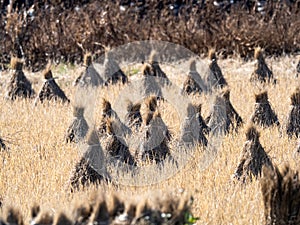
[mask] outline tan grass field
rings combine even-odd
[[[77,145],[64,143],[64,134],[72,118],[72,105],[50,104],[38,105],[34,108],[33,101],[24,101],[8,102],[3,99],[5,92],[5,84],[8,79],[8,73],[3,71],[0,75],[0,134],[10,148],[10,153],[0,152],[0,200],[2,196],[4,208],[11,206],[19,208],[25,216],[25,221],[28,222],[30,218],[30,207],[35,203],[41,204],[42,208],[55,213],[63,209],[68,214],[74,202],[85,201],[91,197],[94,190],[81,191],[71,195],[66,188],[70,174],[76,162],[81,155]],[[114,191],[129,198],[136,198],[147,193],[160,193],[164,196],[170,193],[181,196],[183,192],[194,197],[193,215],[200,218],[196,224],[263,224],[263,205],[259,181],[255,181],[243,187],[230,179],[236,168],[245,139],[245,126],[240,129],[238,134],[230,134],[225,137],[218,151],[217,157],[206,169],[202,170],[199,165],[201,154],[197,152],[183,169],[169,179],[150,186],[136,187],[121,185],[116,189],[109,186],[99,187],[97,191],[110,195]],[[234,58],[218,61],[231,90],[231,102],[244,121],[248,121],[254,109],[254,96],[260,89],[250,84],[249,77],[254,68],[253,62],[245,62],[238,58]],[[275,87],[271,86],[267,87],[270,102],[278,116],[281,126],[285,124],[290,104],[289,96],[293,93],[300,80],[299,78],[295,78],[297,61],[295,57],[284,56],[280,58],[267,58],[266,61],[279,81]],[[299,169],[299,156],[295,155],[296,139],[289,140],[285,134],[280,135],[278,128],[272,128],[261,131],[261,143],[270,156],[274,164],[281,167],[287,163],[294,169]],[[57,82],[72,101],[74,90],[72,83],[79,73],[80,69],[59,64],[53,71],[58,78]],[[179,128],[179,121],[175,111],[170,104],[160,106],[162,117],[175,135]],[[121,87],[114,87],[100,92],[101,97],[106,97],[116,104],[114,101]],[[203,97],[193,97],[192,102],[203,102],[203,117],[207,117],[210,104],[210,99]],[[24,72],[33,83],[35,91],[39,90],[42,80],[40,74],[32,74]],[[162,67],[171,80],[180,85],[181,79],[169,69]],[[96,122],[99,116],[97,107],[95,118]]]

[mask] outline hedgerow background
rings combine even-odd
[[[60,1],[50,0],[46,2],[34,1],[31,8],[19,6],[12,4],[11,10],[3,10],[0,19],[0,62],[5,66],[9,61],[11,54],[25,57],[27,67],[35,71],[42,69],[49,58],[57,62],[69,62],[73,63],[82,61],[83,50],[100,54],[104,52],[103,46],[114,47],[134,41],[147,40],[162,40],[182,45],[197,54],[206,53],[210,47],[216,48],[218,52],[225,56],[237,54],[247,58],[253,54],[253,47],[258,46],[264,47],[267,54],[296,53],[300,48],[300,1],[268,1],[263,13],[256,10],[255,1],[242,1],[222,7],[213,6],[213,1],[206,1],[205,4],[198,1],[183,1],[184,5],[179,8],[178,12],[170,9],[171,1],[149,1],[145,3],[137,2],[132,5],[125,5],[121,11],[121,1],[98,1],[92,0],[80,1],[76,0]],[[29,16],[33,8],[33,16]]]

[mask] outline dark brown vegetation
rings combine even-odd
[[[196,4],[188,3],[175,14],[170,8],[167,1],[157,2],[146,2],[139,7],[133,6],[126,6],[125,11],[121,11],[119,7],[120,2],[100,1],[89,0],[79,4],[80,10],[76,10],[74,1],[63,2],[57,1],[50,1],[47,5],[39,3],[35,4],[34,18],[22,11],[26,9],[14,10],[9,13],[2,13],[0,19],[0,47],[0,63],[9,63],[10,52],[21,52],[25,57],[27,66],[35,70],[41,70],[50,58],[56,62],[62,61],[75,62],[82,61],[82,49],[78,47],[78,43],[91,52],[104,52],[103,47],[94,43],[101,43],[101,45],[113,47],[139,40],[162,40],[182,45],[197,54],[207,53],[210,46],[218,50],[223,49],[223,55],[238,53],[243,56],[251,56],[255,46],[260,46],[265,49],[267,54],[275,54],[296,52],[300,49],[299,14],[299,2],[287,4],[280,1],[266,3],[264,14],[252,9],[255,5],[253,0],[249,7],[242,0],[225,10],[214,6],[212,2],[208,1],[204,4]]]
[[[59,213],[57,217],[54,220],[53,224],[56,225],[72,225],[73,223],[70,218],[69,219],[65,213]]]
[[[89,51],[88,53],[84,54],[83,60],[83,64],[82,65],[85,69],[84,71],[80,73],[80,74],[75,80],[73,84],[75,86],[76,86],[81,82],[83,82],[83,78],[87,72],[89,70],[87,70],[90,65],[91,67],[92,61],[92,55]]]
[[[17,225],[24,225],[24,222],[22,214],[16,209],[15,209],[12,207],[11,207],[6,210],[6,214],[5,219],[6,223],[0,219],[0,223],[1,225],[3,224],[5,225],[7,223],[8,225],[12,224]]]
[[[260,47],[256,47],[254,53],[254,58],[256,61],[256,67],[255,71],[251,74],[250,79],[251,82],[255,82],[257,81],[261,83],[269,83],[276,84],[276,80],[273,75],[273,72],[270,70],[265,61],[262,50]]]
[[[114,115],[115,117],[115,112],[113,110],[111,106],[111,103],[107,100],[103,98],[102,101],[102,117],[112,117]]]
[[[105,180],[105,178],[100,174],[88,163],[88,159],[82,157],[78,163],[76,165],[73,174],[70,179],[71,191],[72,192],[79,190],[82,188],[86,188],[87,187],[91,184],[95,185],[99,185],[101,182]]]
[[[205,122],[212,132],[212,134],[224,134],[229,132],[230,122],[227,118],[226,111],[226,107],[225,100],[220,95],[216,95],[214,98],[213,103],[211,106],[210,112],[208,117],[205,120]]]
[[[142,118],[140,110],[141,108],[141,103],[137,102],[139,103],[133,104],[133,103],[129,101],[127,105],[127,113],[125,117],[125,124],[131,129],[137,131],[141,126],[142,122]]]
[[[0,152],[2,150],[6,150],[7,148],[4,140],[0,137]],[[1,197],[0,199],[1,201]]]
[[[201,94],[203,91],[204,87],[204,83],[200,75],[197,71],[196,66],[196,61],[194,60],[192,60],[190,64],[189,70],[190,70],[188,75],[187,76],[187,77],[183,84],[183,93],[185,93],[189,95],[192,94]]]
[[[141,118],[139,119],[141,122],[140,127],[143,126],[148,126],[153,118],[153,116],[155,112],[157,109],[157,104],[158,104],[157,100],[157,96],[155,95],[151,95],[147,97],[146,97],[142,103],[141,104],[139,112],[141,116]],[[140,128],[139,131],[141,130]]]
[[[138,150],[136,148],[135,156],[138,161],[143,161],[154,162],[159,163],[166,159],[166,157],[170,155],[170,151],[168,143],[171,139],[171,135],[166,125],[162,119],[160,114],[157,108],[157,96],[150,96],[145,99],[141,107],[142,124],[139,130],[138,136],[142,136],[142,140]]]
[[[127,146],[123,143],[122,142],[114,130],[114,124],[113,126],[114,121],[108,118],[106,124],[106,137],[104,141],[105,144],[104,149],[107,154],[115,160],[131,165],[135,165],[136,164],[134,158],[129,150],[128,146]]]
[[[147,109],[152,112],[154,112],[157,108],[158,103],[157,101],[157,97],[158,96],[152,95],[148,97],[144,100],[144,104],[146,108]]]
[[[108,119],[111,119],[112,117],[116,117],[116,113],[113,110],[111,106],[111,103],[107,100],[103,98],[102,101],[102,113],[100,121],[98,128],[98,134],[100,138],[105,137],[108,131],[107,128]]]
[[[74,142],[76,143],[84,139],[88,131],[89,127],[84,117],[84,108],[82,107],[75,107],[77,106],[73,107],[73,120],[67,130],[66,135],[66,142]]]
[[[110,177],[106,170],[105,157],[102,149],[97,135],[95,131],[90,131],[88,135],[87,145],[84,153],[80,160],[76,163],[75,168],[70,179],[70,184],[72,192],[80,189],[81,188],[89,186],[91,184],[98,185],[102,182],[108,182],[110,179]]]
[[[30,224],[36,225],[41,224],[43,224],[48,225],[53,224],[54,220],[53,214],[47,211],[41,211],[40,206],[35,204],[31,209],[31,220]]]
[[[110,103],[107,99],[102,99],[102,113],[100,123],[98,129],[98,135],[101,139],[105,153],[112,159],[116,162],[120,162],[125,163],[131,165],[135,165],[135,161],[129,150],[128,146],[122,141],[121,142],[122,135],[126,135],[127,130],[130,134],[130,129],[126,125],[121,122],[116,113],[112,108]]]
[[[151,103],[148,111],[142,112],[142,118],[143,122],[139,132],[142,137],[140,144],[140,148],[136,150],[135,155],[137,161],[144,162],[154,162],[158,164],[164,161],[170,154],[170,150],[168,144],[171,139],[171,135],[166,125],[162,119],[160,114],[157,108],[155,111],[151,111]]]
[[[171,224],[188,224],[187,215],[191,215],[191,203],[187,197],[177,197],[169,195],[164,197],[155,194],[151,196],[148,194],[141,196],[138,200],[132,197],[122,198],[113,193],[114,194],[104,197],[105,196],[97,193],[93,199],[83,202],[78,202],[73,205],[73,213],[68,217],[63,211],[54,214],[44,210],[40,210],[40,206],[33,206],[31,217],[31,224],[36,225],[40,224],[47,225],[69,225],[74,224],[78,225],[93,224],[119,224],[126,225],[133,224],[137,225],[154,224],[158,225]],[[24,225],[23,215],[15,209],[11,208],[8,209],[5,217],[0,222],[1,225]],[[64,210],[69,211],[69,209]]]
[[[230,124],[232,124],[232,128],[233,126],[236,131],[242,124],[244,122],[232,105],[230,101],[230,90],[225,90],[223,93],[223,97],[225,100],[226,108],[226,112],[227,116],[230,120]]]
[[[300,59],[299,61],[296,68],[296,77],[298,77],[300,73]]]
[[[41,89],[38,94],[36,101],[37,102],[38,101],[42,103],[46,100],[49,101],[60,101],[63,103],[67,102],[68,104],[70,101],[66,96],[65,94],[61,89],[56,82],[54,76],[53,78],[52,72],[49,65],[47,67],[43,73],[43,74],[45,81]]]
[[[159,62],[155,61],[156,59],[156,53],[152,52],[150,56],[149,62],[144,62],[144,65],[142,69],[143,76],[143,80],[142,80],[144,88],[143,92],[144,92],[143,96],[156,95],[158,99],[163,99],[162,88],[166,85],[170,84],[170,81],[166,75],[162,70],[159,64]]]
[[[292,170],[289,166],[285,166],[281,172],[279,170],[277,167],[273,170],[269,168],[263,168],[263,177],[261,181],[261,188],[263,196],[264,206],[265,225],[284,225],[288,224],[295,225],[300,223],[300,185],[299,176],[298,172]]]
[[[92,61],[92,55],[89,51],[88,53],[84,54],[83,67],[85,68],[83,72],[78,76],[74,82],[74,86],[86,87],[87,86],[96,87],[103,86],[107,85],[107,80],[103,75],[102,73],[102,77],[99,73],[100,72],[105,72],[96,70],[95,66]]]
[[[250,125],[246,131],[246,141],[243,148],[237,168],[234,174],[234,178],[238,179],[244,183],[248,180],[252,181],[252,177],[256,178],[261,175],[263,166],[266,166],[273,170],[273,165],[269,157],[260,143],[259,139],[260,135],[256,128],[252,125]]]
[[[153,51],[150,56],[149,58],[149,62],[145,63],[144,69],[143,70],[143,74],[146,76],[153,76],[163,78],[168,80],[168,79],[167,75],[163,72],[159,64],[158,60],[157,53]]]
[[[157,97],[154,95],[150,95],[152,96],[147,97],[144,101],[141,106],[140,113],[141,111],[142,120],[143,124],[148,125],[152,119],[153,115],[157,108]]]
[[[209,89],[216,88],[222,88],[228,85],[227,84],[227,83],[217,62],[217,58],[215,52],[215,50],[211,49],[209,51],[208,57],[210,61],[209,67],[209,71],[208,75],[206,79],[206,84],[207,84]]]
[[[280,124],[278,118],[276,114],[272,108],[268,99],[268,95],[267,91],[262,92],[262,93],[255,95],[255,107],[254,112],[251,116],[251,122],[253,122],[253,123],[263,127],[269,127],[273,125],[279,126]]]
[[[65,213],[62,212],[58,213],[55,217],[54,215],[49,213],[50,212],[43,211],[39,211],[37,212],[38,214],[34,217],[32,217],[30,225],[42,225],[40,224],[46,225],[71,225],[75,223],[71,220],[71,219],[67,217]]]
[[[205,123],[201,115],[201,104],[197,105],[198,106],[193,105],[190,103],[188,105],[184,123],[181,126],[181,133],[180,142],[186,147],[192,147],[189,145],[194,145],[199,144],[205,146],[207,146],[208,141],[205,135],[203,134],[208,134],[209,130],[209,128]]]
[[[296,151],[294,152],[299,153],[300,153],[300,140],[298,140],[298,145],[297,143]]]
[[[112,56],[108,53],[105,54],[104,69],[104,77],[106,78],[105,81],[108,84],[115,84],[119,82],[120,82],[123,84],[125,84],[128,80],[127,76],[124,73],[121,69],[118,64]]]
[[[40,206],[36,204],[34,204],[31,208],[30,215],[31,213],[31,217],[32,219],[36,218],[40,211]]]
[[[199,104],[195,106],[196,110],[196,118],[198,121],[200,126],[200,130],[199,133],[208,134],[210,130],[210,129],[205,122],[201,114],[202,105],[200,104]]]
[[[300,136],[300,88],[297,88],[293,94],[291,96],[291,102],[290,111],[288,115],[287,129],[286,131],[289,137],[293,136],[294,134],[297,138],[298,137]]]
[[[102,116],[98,133],[101,138],[101,143],[103,144],[105,153],[109,156],[110,160],[109,161],[120,162],[135,166],[137,161],[142,162],[154,162],[159,163],[166,159],[170,154],[168,143],[171,139],[170,133],[166,125],[159,114],[157,107],[157,96],[151,95],[145,99],[142,103],[137,102],[134,106],[130,101],[128,104],[128,112],[125,118],[125,124],[121,122],[117,114],[113,111],[109,102],[104,99],[102,106]],[[127,138],[137,139],[138,144],[127,144],[125,140]],[[134,156],[130,153],[134,151]]]
[[[206,119],[205,121],[209,128],[214,131],[225,134],[229,132],[231,130],[237,131],[237,130],[243,123],[243,121],[232,105],[230,101],[230,91],[228,90],[224,90],[216,96],[215,97],[214,101],[213,106],[209,115]]]
[[[23,69],[23,60],[18,58],[12,57],[11,59],[11,63],[12,75],[8,84],[6,96],[7,99],[14,100],[17,98],[28,98],[33,97],[34,93],[34,91],[32,88],[31,82],[27,79],[22,69]]]

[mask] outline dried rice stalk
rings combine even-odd
[[[76,165],[74,170],[70,179],[71,191],[78,190],[81,186],[85,187],[91,184],[99,185],[103,181],[109,182],[110,177],[106,170],[105,157],[98,138],[96,133],[93,129],[88,135],[86,150],[84,154]]]
[[[197,94],[195,93],[201,94],[203,91],[204,84],[202,79],[199,73],[197,72],[196,67],[196,61],[194,60],[193,59],[190,63],[190,70],[188,75],[183,85],[183,93],[185,93],[189,95],[192,94]]]
[[[109,156],[114,158],[115,160],[119,160],[120,162],[125,163],[129,165],[134,165],[136,164],[134,158],[129,150],[128,146],[124,145],[120,139],[122,137],[118,137],[117,134],[114,129],[118,126],[117,125],[115,121],[110,119],[107,119],[107,125],[106,123],[107,132],[107,136],[104,141],[105,145],[104,149],[109,155]]]
[[[225,90],[215,97],[214,103],[209,116],[206,120],[206,122],[209,128],[215,132],[219,133],[226,134],[231,130],[233,130],[237,131],[239,127],[243,124],[243,121],[232,105],[230,101],[230,92],[229,90]]]
[[[60,101],[63,103],[67,102],[68,104],[70,101],[66,96],[65,94],[58,85],[53,77],[51,69],[50,70],[51,65],[49,63],[46,69],[45,69],[43,73],[45,80],[45,81],[37,97],[36,102],[37,103],[38,101],[42,103],[46,100],[48,101],[52,101],[52,100],[56,101]]]
[[[185,195],[180,197],[170,194],[165,194],[153,192],[137,196],[121,196],[117,193],[113,193],[108,195],[103,193],[96,195],[92,200],[84,199],[84,201],[75,202],[72,212],[72,217],[68,217],[65,213],[61,212],[56,213],[56,215],[51,215],[47,212],[39,210],[32,219],[30,224],[36,225],[40,224],[47,225],[62,225],[75,224],[79,225],[92,224],[134,224],[138,225],[153,224],[159,225],[172,224],[184,224],[188,223],[186,215],[191,215],[191,208],[192,204],[191,197]],[[0,220],[1,224],[23,225],[24,224],[21,213],[20,213],[15,209],[10,208],[8,211],[8,215],[4,221]],[[70,209],[65,209],[67,213]]]
[[[287,225],[285,224],[295,225],[300,224],[300,184],[298,172],[292,171],[289,166],[285,166],[285,168],[280,172],[277,166],[274,170],[269,168],[263,168],[263,177],[261,181],[261,189],[263,197],[264,205],[265,225]]]
[[[22,69],[23,65],[23,61],[20,59],[13,57],[11,59],[11,68],[13,69],[13,73],[8,84],[7,89],[6,95],[5,95],[7,99],[14,100],[18,98],[29,98],[33,97],[35,93],[30,82],[26,77]]]
[[[118,64],[114,59],[109,53],[106,53],[105,57],[104,66],[104,75],[106,78],[106,83],[109,84],[115,84],[119,82],[120,82],[123,84],[124,84],[128,82],[128,79],[124,72],[123,72]]]
[[[290,110],[288,116],[287,126],[286,131],[289,137],[292,137],[294,134],[297,138],[298,137],[300,136],[300,88],[297,88],[293,94],[291,96],[291,103]]]
[[[257,65],[257,67],[253,73],[251,74],[250,79],[251,82],[255,82],[257,81],[261,83],[269,83],[276,84],[276,79],[274,79],[273,73],[269,68],[266,63],[264,58],[262,49],[260,47],[256,47],[254,53],[254,57],[256,61]]]
[[[222,88],[228,85],[217,62],[216,54],[214,49],[210,49],[209,52],[209,58],[211,62],[209,65],[209,73],[206,79],[206,82],[208,86],[210,89],[217,88]]]
[[[207,146],[208,141],[204,134],[204,133],[208,132],[209,129],[203,120],[202,116],[201,115],[201,105],[195,106],[191,104],[189,104],[187,110],[187,114],[186,114],[184,123],[182,124],[181,131],[180,141],[183,145],[187,147],[192,146],[196,144],[202,144],[203,146]]]
[[[3,139],[0,137],[0,150],[7,150],[7,147]]]
[[[298,77],[300,73],[300,59],[299,61],[296,68],[296,77]]]
[[[154,51],[152,51],[149,58],[149,64],[147,63],[146,62],[143,70],[143,74],[146,76],[153,76],[163,78],[169,81],[168,77],[166,75],[162,70],[160,67],[157,57],[157,53]]]
[[[84,71],[80,73],[80,74],[76,79],[73,84],[75,86],[85,87],[88,86],[97,87],[105,85],[107,85],[106,81],[102,78],[95,68],[92,61],[92,54],[89,52],[87,52],[86,54],[85,52],[83,66],[85,69]]]
[[[140,148],[136,151],[135,155],[138,161],[144,161],[160,163],[168,156],[170,156],[170,150],[167,143],[171,140],[171,135],[167,127],[161,117],[159,112],[157,110],[154,112],[150,111],[147,113],[152,115],[150,116],[145,116],[146,122],[143,115],[143,124],[141,128],[140,132],[143,137],[143,139],[140,144]]]
[[[253,114],[252,114],[250,119],[253,123],[263,127],[269,127],[273,125],[279,126],[280,124],[278,118],[276,114],[272,108],[268,99],[268,95],[267,91],[262,92],[262,93],[255,95],[255,109]]]
[[[75,142],[75,143],[79,142],[84,139],[88,131],[89,127],[84,117],[84,108],[82,107],[73,107],[73,115],[74,117],[72,122],[67,130],[66,135],[66,142]]]
[[[252,181],[252,176],[256,178],[261,175],[262,170],[263,166],[266,166],[272,169],[273,169],[273,165],[269,157],[262,146],[261,145],[259,139],[260,135],[259,133],[253,125],[250,125],[246,131],[246,141],[243,148],[237,168],[234,174],[234,178],[240,180],[244,183],[248,180]]]
[[[142,123],[142,118],[140,110],[141,108],[141,103],[139,103],[133,104],[133,103],[129,101],[127,105],[127,113],[125,117],[125,124],[131,129],[137,131],[141,127]]]

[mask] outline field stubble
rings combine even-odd
[[[35,203],[41,204],[42,208],[47,209],[55,213],[61,210],[71,209],[74,202],[82,202],[92,198],[94,192],[93,188],[73,194],[68,193],[67,185],[71,172],[76,162],[80,157],[80,152],[75,144],[65,144],[64,135],[72,117],[72,105],[48,104],[34,106],[31,100],[11,102],[6,101],[2,98],[5,92],[4,86],[8,79],[7,72],[2,72],[1,77],[0,120],[1,135],[6,142],[10,149],[9,154],[2,152],[0,165],[0,194],[3,198],[3,204],[7,206],[11,205],[20,209],[28,222],[29,218],[30,207]],[[231,133],[224,138],[214,161],[204,170],[199,169],[199,160],[201,156],[201,151],[197,151],[183,169],[170,178],[157,184],[149,186],[138,187],[121,185],[117,188],[117,192],[127,197],[132,195],[132,199],[138,199],[140,195],[149,195],[154,192],[165,194],[170,193],[181,196],[183,190],[194,197],[193,214],[199,218],[198,224],[263,224],[263,205],[259,181],[255,181],[245,186],[236,183],[230,179],[236,168],[245,139],[245,125],[236,133]],[[254,93],[261,92],[261,88],[250,84],[249,77],[254,68],[253,62],[245,62],[239,58],[233,58],[218,61],[231,90],[230,98],[233,105],[246,124],[254,110]],[[280,58],[270,58],[266,59],[278,81],[277,86],[267,86],[270,102],[278,116],[280,122],[284,127],[290,104],[289,98],[299,83],[299,78],[295,78],[296,58],[285,56]],[[299,169],[298,156],[295,157],[294,152],[296,145],[296,139],[289,140],[284,131],[281,136],[279,130],[275,127],[269,129],[261,130],[261,143],[271,158],[274,164],[280,167],[287,163],[294,169]],[[58,82],[72,102],[74,91],[72,83],[79,73],[80,69],[57,66],[53,72],[55,77],[59,77]],[[160,105],[162,117],[174,135],[178,135],[179,127],[178,115],[170,103]],[[109,88],[100,92],[99,103],[102,96],[109,99],[113,105],[119,90],[122,86]],[[192,96],[192,102],[203,102],[202,114],[204,118],[208,115],[211,98]],[[162,67],[171,80],[179,86],[183,83],[183,79],[170,68]],[[38,74],[25,73],[32,82],[35,90],[39,90],[42,80]],[[97,189],[107,194],[112,193],[116,187],[102,186]],[[101,113],[95,113],[95,122],[99,117]],[[98,103],[95,112],[99,112]]]

